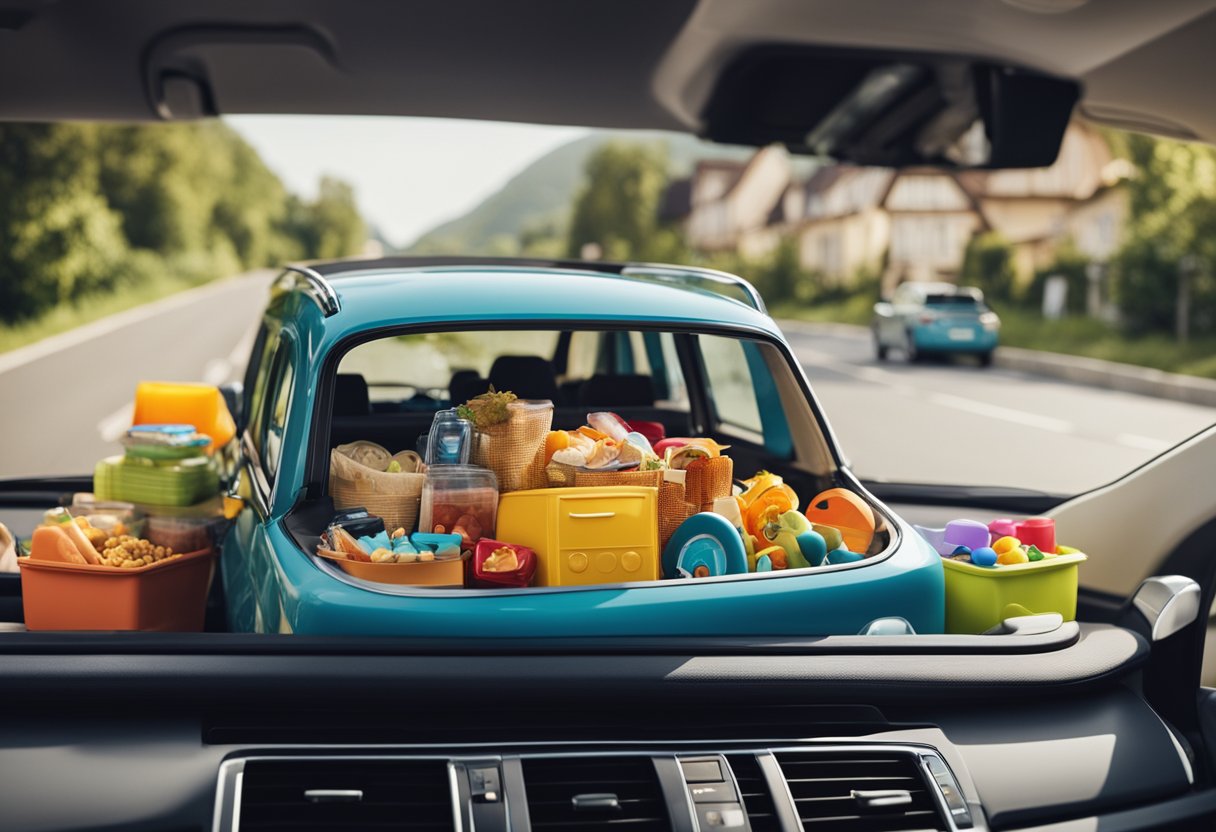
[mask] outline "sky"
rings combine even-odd
[[[437,119],[381,117],[231,116],[224,120],[244,136],[292,191],[306,198],[314,197],[322,175],[333,175],[353,184],[363,216],[395,245],[407,245],[436,224],[465,213],[501,187],[513,175],[553,148],[584,135],[588,130],[580,128]]]

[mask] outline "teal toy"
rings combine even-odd
[[[824,538],[828,551],[844,548],[843,536],[840,530],[835,527],[817,523],[811,523],[812,530],[819,534]]]
[[[823,564],[829,550],[824,536],[813,530],[811,521],[795,509],[778,514],[773,508],[768,515],[768,520],[761,529],[762,540],[758,544],[763,548],[773,545],[779,546],[786,552],[788,569],[806,568]]]
[[[703,512],[688,518],[676,530],[663,550],[662,561],[662,572],[665,577],[714,577],[730,574],[745,574],[748,570],[748,562],[742,539],[733,525],[723,516],[710,512]]]
[[[382,531],[377,534],[358,538],[358,542],[369,554],[379,549],[387,549],[396,554],[410,554],[418,551],[407,536],[403,535],[396,538],[390,538],[387,531]]]
[[[842,548],[837,548],[827,553],[826,559],[829,564],[836,565],[848,563],[853,563],[862,560],[864,556],[861,554],[855,553]]]

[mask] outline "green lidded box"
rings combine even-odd
[[[216,495],[219,491],[219,479],[214,460],[206,456],[198,456],[181,459],[150,459],[128,455],[110,457],[100,461],[94,469],[94,492],[98,500],[110,500],[168,506],[189,506]]]
[[[1050,557],[1035,562],[989,567],[943,558],[946,603],[945,631],[954,634],[980,634],[1000,624],[1005,618],[1037,613],[1059,613],[1066,621],[1075,620],[1078,588],[1078,565],[1086,559],[1086,554],[1078,552]]]

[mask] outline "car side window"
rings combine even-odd
[[[259,452],[263,470],[269,484],[273,485],[278,470],[283,448],[283,439],[294,377],[294,365],[289,342],[283,341],[274,357],[270,384],[264,404],[264,418],[259,427]]]
[[[750,367],[742,342],[737,339],[715,336],[701,335],[698,339],[709,389],[708,393],[719,423],[759,435],[763,435],[763,424]]]
[[[270,371],[273,363],[272,359],[279,343],[279,332],[264,325],[258,340],[258,346],[252,358],[252,364],[246,376],[249,383],[250,396],[247,402],[247,410],[245,414],[244,423],[248,428],[255,447],[260,452],[262,447],[259,427],[262,422],[262,412],[270,380]]]

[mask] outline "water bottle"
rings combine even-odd
[[[425,457],[426,465],[435,465],[468,464],[472,442],[472,423],[459,417],[455,408],[436,412],[429,434]]]

